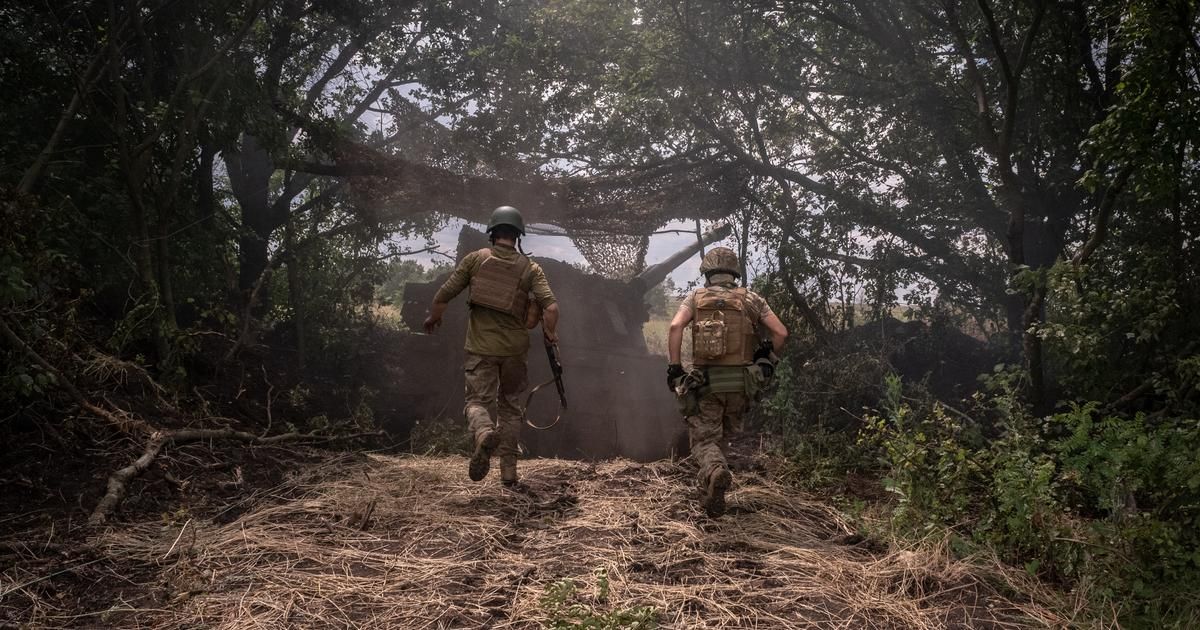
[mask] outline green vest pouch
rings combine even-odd
[[[746,369],[742,366],[710,366],[706,368],[707,380],[704,386],[699,391],[701,397],[710,393],[746,393]]]

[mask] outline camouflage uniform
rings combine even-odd
[[[706,374],[706,383],[697,391],[699,412],[687,417],[692,458],[699,464],[698,482],[704,488],[717,473],[728,470],[725,451],[728,436],[742,428],[743,414],[751,405],[754,391],[763,381],[760,370],[747,361],[745,365],[717,365],[700,367]],[[751,291],[746,291],[745,301],[747,318],[757,326],[773,312],[763,297]],[[736,286],[736,279],[732,274],[716,273],[711,275],[705,288],[709,290],[733,290]],[[699,289],[691,294],[681,303],[680,310],[696,315],[696,296]]]
[[[476,441],[483,440],[488,432],[495,430],[500,434],[496,454],[500,459],[502,481],[516,481],[516,462],[520,433],[523,422],[523,413],[520,398],[527,385],[526,355],[504,356],[490,356],[468,352],[465,359],[465,406],[464,411],[470,431]],[[489,413],[491,406],[496,405],[498,421],[494,423]]]
[[[509,313],[472,304],[470,310],[465,349],[465,402],[464,413],[476,444],[488,439],[500,459],[502,481],[516,482],[516,463],[523,413],[519,397],[527,386],[526,356],[529,346],[529,335],[525,321]],[[466,255],[435,296],[436,302],[448,302],[467,288],[489,254],[504,261],[515,261],[522,255],[509,245],[495,245],[489,250],[482,250]],[[520,281],[519,290],[531,293],[538,306],[544,309],[554,303],[555,299],[542,270],[536,263],[529,261],[528,267]],[[498,423],[493,421],[489,410],[494,403],[497,409]]]

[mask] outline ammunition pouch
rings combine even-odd
[[[694,369],[675,380],[675,389],[677,408],[685,418],[699,414],[699,401],[701,396],[700,391],[707,379],[703,369]]]
[[[770,362],[764,360],[747,365],[741,366],[725,366],[697,367],[676,381],[675,389],[677,406],[681,414],[686,417],[699,414],[699,402],[704,396],[717,393],[743,393],[753,402],[759,401],[770,382],[770,376],[767,375],[761,362]]]
[[[679,412],[684,418],[698,415],[700,411],[698,393],[694,390],[688,390],[681,394],[676,393],[676,404]]]
[[[745,367],[745,372],[746,394],[749,400],[757,402],[761,399],[763,393],[770,382],[771,376],[768,372],[768,368],[773,374],[773,365],[766,369],[759,361],[753,364]]]

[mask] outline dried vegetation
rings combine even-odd
[[[32,574],[17,564],[0,573],[0,619],[42,626],[193,628],[350,627],[391,628],[498,628],[575,627],[583,619],[610,628],[643,617],[664,628],[999,628],[1060,627],[1070,622],[1050,609],[1062,607],[1032,581],[980,560],[956,560],[939,545],[884,551],[885,545],[863,544],[834,510],[747,471],[740,474],[728,517],[712,520],[702,517],[693,499],[687,464],[614,462],[595,464],[550,460],[523,462],[524,489],[506,491],[492,478],[478,485],[466,481],[464,458],[375,456],[362,460],[339,459],[315,466],[277,487],[237,519],[146,522],[112,526],[96,535],[74,578],[85,576],[110,598],[100,610],[70,610],[53,596],[56,577],[31,583]],[[12,543],[1,550],[31,558],[52,551]]]

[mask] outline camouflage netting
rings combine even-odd
[[[645,265],[645,258],[649,240],[648,236],[624,235],[616,235],[602,232],[586,231],[571,231],[571,238],[594,272],[605,277],[620,280],[628,280],[642,271]]]
[[[584,257],[592,271],[604,277],[619,280],[628,280],[642,271],[645,267],[645,260],[649,239],[648,234],[654,230],[656,226],[649,226],[641,230],[631,229],[624,225],[612,225],[605,221],[575,219],[566,221],[559,221],[558,225],[564,229],[578,250]]]
[[[707,162],[632,172],[616,176],[539,179],[523,181],[499,179],[489,174],[462,173],[389,155],[363,145],[344,143],[336,152],[336,165],[323,169],[346,180],[354,203],[364,212],[379,218],[395,219],[430,210],[477,221],[496,205],[518,206],[529,223],[545,222],[563,226],[574,237],[592,266],[623,276],[641,267],[645,248],[643,239],[669,220],[678,218],[721,219],[740,206],[746,174],[732,165]]]

